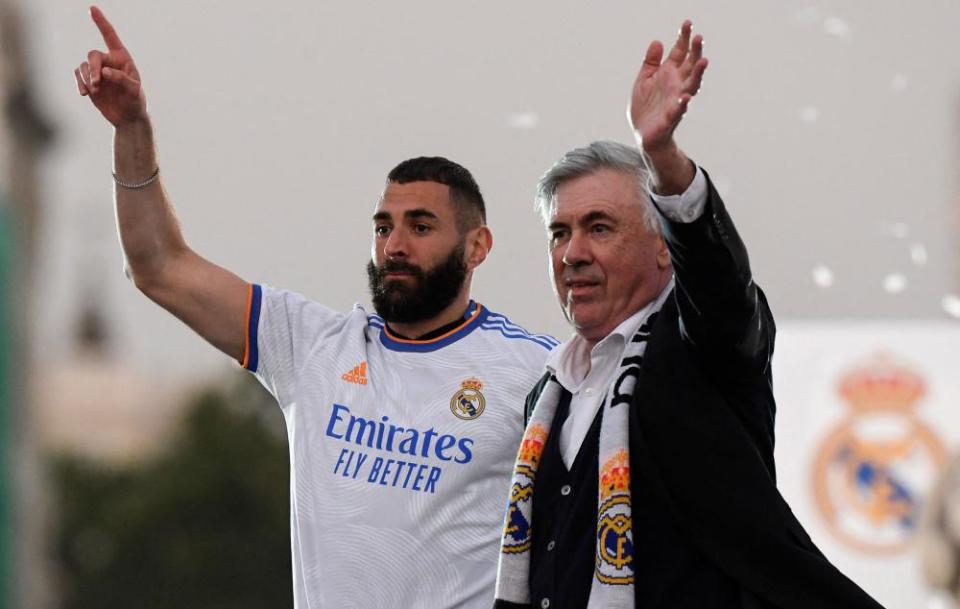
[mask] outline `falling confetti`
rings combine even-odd
[[[927,262],[928,258],[927,251],[924,245],[919,243],[911,244],[910,255],[911,259],[916,266],[924,266]]]
[[[941,302],[942,307],[945,312],[955,318],[960,319],[960,296],[953,294],[949,294],[944,296]]]
[[[843,40],[851,40],[852,36],[851,30],[848,24],[840,18],[832,16],[825,19],[823,24],[824,30],[827,33]]]
[[[903,274],[897,273],[891,273],[886,276],[883,281],[883,289],[890,294],[897,294],[903,292],[907,286],[907,279]]]
[[[515,113],[508,116],[507,121],[508,125],[513,128],[523,130],[528,130],[533,129],[539,125],[539,117],[536,113],[530,112],[522,112],[520,113]]]
[[[813,123],[818,120],[820,115],[819,111],[816,107],[812,106],[807,106],[802,108],[801,107],[799,114],[802,121],[808,123]]]
[[[812,277],[815,285],[821,288],[830,288],[834,283],[834,274],[829,268],[823,265],[819,265],[812,270]]]
[[[896,92],[900,92],[904,91],[907,87],[909,83],[907,77],[903,74],[897,73],[899,74],[894,75],[891,81],[890,85],[892,90]]]

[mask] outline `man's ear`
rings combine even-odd
[[[663,270],[671,267],[672,265],[669,250],[662,235],[658,235],[657,239],[658,243],[656,254],[656,261],[658,269]]]
[[[469,230],[466,236],[466,243],[465,262],[468,271],[472,271],[483,263],[493,246],[493,240],[492,233],[486,225]]]

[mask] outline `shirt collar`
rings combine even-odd
[[[668,283],[656,298],[619,324],[613,331],[602,339],[591,349],[588,341],[577,333],[550,353],[545,363],[546,370],[555,376],[560,384],[568,390],[573,391],[583,382],[590,370],[593,356],[611,352],[621,353],[626,344],[650,315],[660,309],[674,286],[674,277]]]

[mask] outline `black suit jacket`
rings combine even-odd
[[[708,202],[702,217],[689,224],[676,223],[661,217],[664,236],[670,251],[676,282],[674,291],[658,315],[649,340],[630,409],[631,484],[635,493],[643,493],[644,501],[655,501],[678,524],[688,542],[740,585],[743,608],[824,609],[878,609],[880,605],[832,565],[815,546],[776,488],[773,450],[775,405],[770,366],[776,329],[764,295],[753,282],[746,250],[721,200],[708,178]],[[548,377],[544,377],[528,398],[528,414]],[[634,539],[643,537],[635,529]]]

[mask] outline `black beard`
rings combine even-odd
[[[374,308],[381,317],[388,322],[397,323],[415,323],[433,318],[450,305],[458,295],[466,279],[467,269],[463,260],[465,251],[465,243],[461,242],[447,257],[431,270],[425,271],[420,267],[403,261],[389,260],[378,268],[371,260],[367,265],[368,281]],[[412,274],[414,280],[410,286],[404,281],[393,281],[388,284],[384,284],[384,275],[389,272],[404,272]]]

